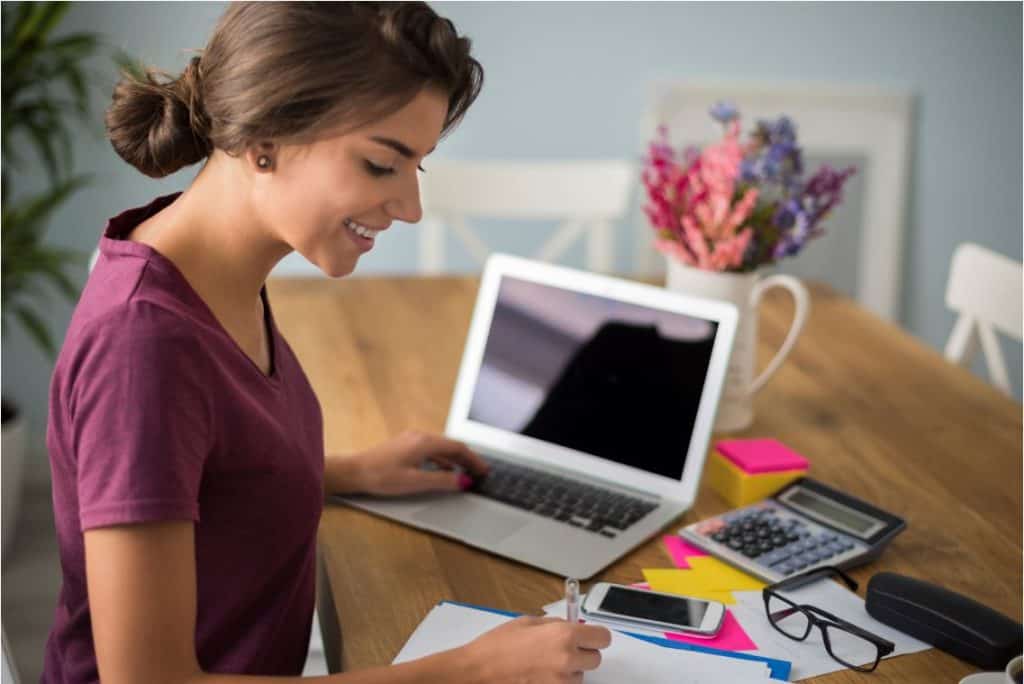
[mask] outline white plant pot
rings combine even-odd
[[[15,417],[2,425],[2,443],[0,443],[0,459],[2,463],[0,499],[2,503],[2,529],[0,533],[2,537],[2,552],[6,553],[16,530],[23,486],[24,465],[26,457],[27,439],[27,421],[22,410]]]

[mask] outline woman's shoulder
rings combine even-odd
[[[148,268],[146,263],[99,263],[91,274],[73,313],[61,351],[57,365],[78,367],[89,358],[101,357],[117,362],[140,356],[151,362],[159,363],[161,358],[170,358],[186,354],[190,356],[202,355],[205,321],[178,293],[173,283],[165,283],[162,276]]]

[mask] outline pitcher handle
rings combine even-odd
[[[795,277],[783,274],[776,274],[767,277],[757,283],[751,293],[751,304],[752,315],[757,315],[758,307],[764,292],[773,287],[782,287],[789,291],[794,300],[795,306],[794,317],[786,337],[778,351],[758,377],[751,384],[747,394],[751,396],[758,392],[778,369],[791,351],[806,322],[810,306],[810,298],[806,287]]]

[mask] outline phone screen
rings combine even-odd
[[[709,606],[707,601],[682,597],[668,597],[642,591],[632,591],[613,586],[609,588],[600,606],[599,610],[643,619],[692,627],[699,627]]]

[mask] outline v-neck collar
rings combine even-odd
[[[143,258],[151,265],[179,281],[184,295],[192,300],[194,307],[203,312],[209,323],[219,331],[247,361],[252,369],[268,382],[275,384],[280,383],[278,334],[265,284],[260,290],[260,295],[263,306],[263,321],[265,333],[268,337],[268,350],[270,358],[270,371],[266,374],[254,359],[245,352],[216,316],[206,302],[195,289],[173,261],[148,244],[129,240],[124,237],[145,220],[157,213],[177,199],[181,192],[155,198],[150,204],[128,210],[109,220],[100,241],[100,252],[107,255],[122,255]]]

